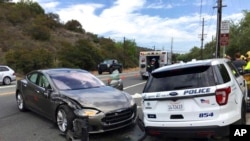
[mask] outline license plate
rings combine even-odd
[[[177,103],[169,103],[168,106],[168,110],[171,111],[181,111],[185,108],[183,108],[183,104],[179,102]]]

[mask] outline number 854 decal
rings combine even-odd
[[[212,112],[205,112],[203,113],[199,113],[199,118],[213,117],[214,115],[214,113]]]

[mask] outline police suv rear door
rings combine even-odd
[[[213,68],[209,65],[197,65],[193,66],[189,66],[185,68],[178,67],[174,68],[173,66],[166,66],[165,68],[171,67],[169,70],[163,71],[165,69],[156,70],[149,79],[144,89],[142,94],[143,98],[143,110],[144,116],[147,120],[152,121],[160,121],[164,122],[171,121],[197,121],[202,120],[213,119],[219,116],[220,109],[218,105],[216,100],[215,95],[217,88],[215,84],[215,77],[213,73]],[[172,67],[175,69],[170,69]]]

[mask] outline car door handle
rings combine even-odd
[[[41,92],[38,90],[35,91],[39,94]]]
[[[27,87],[27,84],[23,84],[24,87]]]

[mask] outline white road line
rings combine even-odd
[[[9,88],[16,87],[16,85],[11,85],[7,86],[0,86],[0,89]]]
[[[16,92],[8,92],[4,93],[0,93],[0,96],[11,95],[15,93]]]
[[[147,82],[143,82],[141,83],[140,83],[126,87],[125,86],[124,91],[125,89],[129,89],[129,88],[133,87],[144,84]]]

